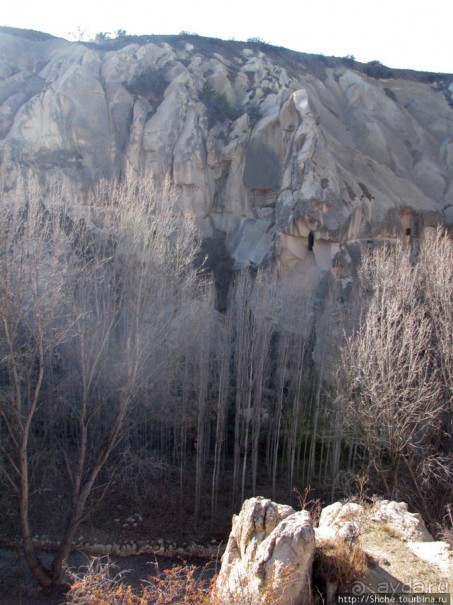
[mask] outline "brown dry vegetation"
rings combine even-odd
[[[319,586],[325,586],[326,582],[338,584],[338,590],[345,591],[351,587],[354,581],[358,579],[366,570],[369,564],[368,557],[360,545],[346,542],[341,538],[334,540],[328,540],[317,543],[314,564],[314,582]]]
[[[285,576],[290,583],[292,573],[290,569],[275,583],[269,582],[272,587],[265,593],[258,595],[231,595],[229,602],[224,595],[221,600],[217,595],[212,569],[183,564],[166,569],[158,570],[145,582],[139,590],[135,590],[124,582],[120,574],[113,576],[112,571],[113,567],[108,559],[92,559],[88,566],[79,573],[71,573],[71,587],[67,595],[67,605],[221,605],[271,605],[277,601],[285,584]],[[335,584],[336,589],[344,591],[351,588],[354,581],[361,577],[368,567],[369,559],[360,546],[339,540],[319,543],[315,555],[313,573],[313,587],[316,595],[326,595],[326,584]]]

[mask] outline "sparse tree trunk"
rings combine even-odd
[[[218,388],[216,429],[214,449],[214,455],[212,479],[211,502],[211,521],[216,511],[218,494],[220,469],[224,448],[225,432],[227,417],[227,410],[229,393],[231,350],[231,314],[227,314],[223,322],[219,331],[219,342],[218,346],[219,382]]]
[[[271,436],[271,465],[272,497],[275,501],[276,493],[276,486],[278,462],[278,457],[282,419],[284,398],[284,392],[286,381],[286,376],[288,364],[288,354],[290,339],[288,333],[284,333],[280,337],[278,356],[277,379],[277,397],[275,414]]]
[[[316,395],[315,393],[314,403],[313,422],[311,438],[311,444],[308,465],[308,472],[307,483],[311,483],[315,472],[316,458],[316,448],[318,433],[318,422],[320,413],[321,397],[321,389],[323,372],[321,367],[319,375],[317,378]]]

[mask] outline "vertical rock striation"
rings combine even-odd
[[[310,604],[311,588],[311,571],[315,546],[315,537],[309,513],[305,511],[295,512],[290,506],[280,505],[258,496],[245,501],[239,515],[233,517],[233,526],[225,552],[222,558],[222,564],[216,585],[216,591],[221,603],[229,604],[244,602],[258,605],[272,603],[276,605],[306,605]]]

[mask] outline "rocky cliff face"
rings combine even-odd
[[[100,44],[74,43],[33,32],[0,28],[0,175],[6,190],[14,185],[20,171],[35,171],[43,180],[58,177],[80,201],[101,177],[118,178],[128,170],[140,175],[153,174],[157,180],[170,176],[179,188],[182,209],[195,215],[206,238],[223,238],[236,267],[258,265],[276,252],[287,274],[327,269],[346,266],[359,240],[417,234],[424,227],[453,220],[453,76],[391,71],[377,63],[362,65],[352,61],[299,54],[264,45],[212,40],[193,36],[121,38]]]

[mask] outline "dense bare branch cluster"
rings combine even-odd
[[[365,255],[359,272],[361,304],[358,328],[348,337],[342,352],[335,403],[344,413],[344,431],[354,443],[356,450],[374,483],[388,495],[416,502],[430,519],[445,506],[451,481],[452,455],[451,429],[452,407],[452,386],[453,282],[452,243],[447,234],[439,229],[434,233],[426,233],[416,259],[412,250],[400,242],[391,246],[383,246]]]

